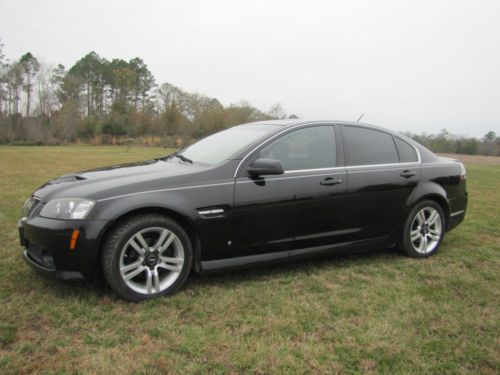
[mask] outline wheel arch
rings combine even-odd
[[[427,183],[423,184],[416,190],[411,203],[411,207],[425,200],[431,200],[439,204],[443,211],[445,216],[446,228],[448,227],[450,211],[450,205],[446,190],[441,186],[437,184],[432,182]]]
[[[145,206],[132,208],[119,214],[113,220],[109,221],[106,227],[102,231],[99,237],[98,241],[96,263],[96,271],[99,275],[101,272],[100,266],[103,247],[107,238],[114,228],[130,218],[138,215],[155,213],[166,216],[176,221],[186,232],[190,238],[193,250],[193,264],[192,269],[196,272],[200,272],[201,252],[201,247],[198,235],[194,225],[190,219],[181,213],[173,209],[155,205],[147,205]]]

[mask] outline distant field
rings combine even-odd
[[[16,225],[22,203],[34,189],[50,178],[76,170],[161,156],[169,150],[158,148],[144,148],[76,146],[72,147],[0,147],[0,373],[89,373],[112,374],[145,373],[291,373],[498,374],[500,370],[500,165],[496,163],[477,164],[466,161],[470,202],[466,220],[458,229],[448,234],[439,253],[427,260],[409,259],[389,250],[375,253],[333,257],[325,259],[209,276],[191,276],[184,288],[175,296],[139,304],[130,304],[119,299],[102,285],[48,281],[35,274],[22,260]]]
[[[457,159],[465,163],[474,164],[485,164],[496,165],[500,166],[500,157],[498,156],[473,155],[457,154],[437,154],[440,156],[452,158]]]

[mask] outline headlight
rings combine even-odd
[[[48,202],[42,209],[39,215],[47,218],[73,220],[84,219],[95,205],[95,201],[86,199],[70,198],[65,198],[61,199],[55,199]]]

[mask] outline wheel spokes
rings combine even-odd
[[[427,235],[432,239],[432,240],[437,241],[440,239],[440,235],[438,235],[430,233],[430,234]]]
[[[136,242],[136,235],[129,240],[129,242],[130,246],[139,254],[142,256],[146,255],[145,254],[145,250],[141,245]]]
[[[419,226],[418,228],[412,231],[411,232],[411,241],[414,242],[420,238],[421,237],[420,228]]]
[[[137,232],[131,236],[126,244],[123,248],[120,258],[119,269],[122,279],[128,287],[137,292],[143,294],[151,294],[160,293],[172,285],[179,276],[182,271],[184,263],[184,249],[181,242],[175,233],[168,229],[163,227],[150,227]],[[126,264],[124,263],[130,260],[132,263]],[[168,257],[166,252],[169,248]]]
[[[152,271],[153,282],[155,291],[158,293],[161,291],[160,282],[158,271],[158,269],[157,268]]]
[[[439,216],[438,212],[434,210],[435,211],[432,211],[428,219],[427,218],[426,224],[428,224],[430,226],[434,224]]]
[[[142,266],[142,262],[141,265],[132,270],[131,272],[127,273],[124,270],[122,273],[122,277],[127,281],[132,279],[141,273],[146,269],[149,269],[146,267]]]
[[[147,273],[146,274],[146,291],[148,294],[152,294],[152,272],[150,268],[146,268]]]
[[[429,206],[421,209],[415,216],[412,223],[410,234],[410,241],[416,251],[423,254],[433,251],[437,246],[442,234],[442,220],[439,211],[433,207]]]
[[[158,265],[158,267],[175,272],[179,272],[182,270],[182,266],[184,262],[184,259],[160,256],[160,261],[161,261]]]
[[[174,240],[176,238],[175,235],[170,232],[168,232],[166,236],[163,240],[162,242],[159,242],[157,251],[158,249],[159,254],[161,254],[167,250]]]
[[[425,224],[425,214],[423,210],[421,210],[417,215],[417,219],[420,225],[421,226]]]
[[[428,244],[427,237],[425,235],[421,235],[420,249],[422,252],[426,252],[427,250],[427,242]]]
[[[136,268],[137,268],[141,267],[143,262],[142,260],[139,260],[135,262],[124,266],[120,268],[120,270],[122,273],[126,273]]]

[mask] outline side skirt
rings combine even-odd
[[[205,261],[201,261],[201,273],[209,273],[217,271],[249,267],[252,266],[272,264],[285,262],[289,260],[305,259],[332,255],[337,254],[361,252],[394,247],[396,244],[392,235],[371,239],[331,245],[325,245],[313,247],[280,252],[266,253],[254,255]]]

